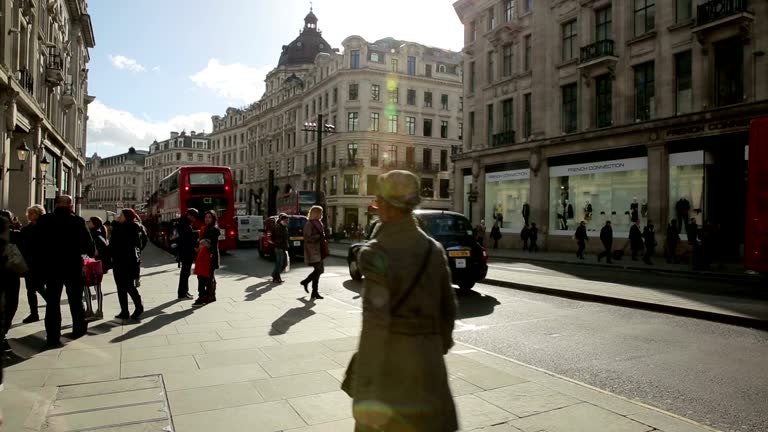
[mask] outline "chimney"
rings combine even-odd
[[[177,132],[171,132],[171,139],[177,138],[179,135],[179,133]]]

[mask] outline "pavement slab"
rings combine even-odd
[[[173,391],[194,388],[206,387],[232,383],[243,382],[268,378],[267,374],[259,365],[255,364],[246,364],[212,368],[200,370],[195,369],[185,369],[179,368],[174,371],[163,374],[168,391]]]
[[[175,432],[208,432],[215,431],[238,432],[275,432],[302,427],[307,425],[296,412],[287,401],[277,401],[196,413],[174,416]]]
[[[352,406],[352,401],[347,394],[341,391],[333,391],[335,392],[324,393],[289,399],[289,403],[299,414],[306,423],[313,425],[346,419],[351,416]]]
[[[259,363],[267,372],[271,376],[276,378],[279,377],[336,369],[343,366],[321,355],[313,356],[289,360],[280,361],[272,360]]]
[[[511,424],[525,432],[538,432],[542,431],[553,432],[648,432],[655,428],[587,403],[582,403],[560,409],[551,411],[512,421]]]
[[[265,400],[270,401],[294,398],[316,394],[337,391],[340,387],[340,382],[327,371],[275,378],[257,380],[250,382]]]
[[[509,421],[517,418],[515,415],[483,400],[473,395],[467,395],[454,398],[456,406],[460,427],[463,430],[470,430],[485,426],[493,425]]]
[[[526,382],[519,384],[513,385],[475,394],[478,397],[520,417],[524,417],[580,403],[580,400],[557,392],[532,382]]]
[[[168,397],[173,415],[180,415],[232,407],[262,403],[264,399],[254,387],[251,383],[244,382],[199,388],[189,389],[169,392]]]
[[[232,351],[220,351],[204,354],[195,355],[195,359],[200,369],[204,369],[240,365],[252,364],[269,360],[268,358],[259,348],[251,349]]]

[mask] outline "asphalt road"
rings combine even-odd
[[[460,297],[460,318],[454,335],[456,340],[674,413],[725,431],[752,432],[768,431],[768,332],[693,319],[596,303],[581,302],[487,285],[478,284],[474,293]],[[581,279],[609,280],[620,283],[677,286],[692,283],[682,278],[616,270],[609,273],[549,264],[545,267],[531,264],[499,264],[506,267],[530,273],[559,274]],[[331,258],[326,263],[326,275],[321,281],[321,291],[328,299],[359,305],[359,292],[363,284],[349,280],[345,260]],[[228,271],[267,278],[273,263],[260,260],[254,250],[240,250],[223,259]],[[731,284],[696,281],[712,289],[728,290]],[[301,263],[294,263],[292,271],[309,272]]]

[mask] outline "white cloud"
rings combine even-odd
[[[264,79],[267,73],[271,70],[273,66],[251,67],[240,63],[224,64],[220,63],[217,59],[211,58],[204,69],[189,77],[197,86],[211,90],[220,97],[234,104],[243,103],[248,104],[258,100],[265,91]]]
[[[160,70],[160,67],[158,66],[153,66],[151,70],[156,72]]]
[[[109,59],[115,68],[123,70],[128,70],[134,72],[142,72],[146,71],[146,68],[134,59],[129,58],[122,55],[113,56],[109,54]]]
[[[130,146],[139,149],[147,149],[155,139],[159,141],[169,138],[171,131],[183,131],[210,132],[212,128],[211,119],[212,114],[203,112],[184,115],[179,115],[164,121],[153,121],[148,116],[138,117],[131,113],[112,108],[97,100],[89,105],[88,112],[89,119],[88,124],[87,151],[88,155],[98,152],[100,156],[107,156],[126,152]]]

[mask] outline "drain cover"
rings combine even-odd
[[[172,432],[172,427],[164,384],[160,375],[111,381],[64,386],[60,386],[55,399],[48,412],[42,430],[44,432],[75,432],[98,431],[121,432]]]

